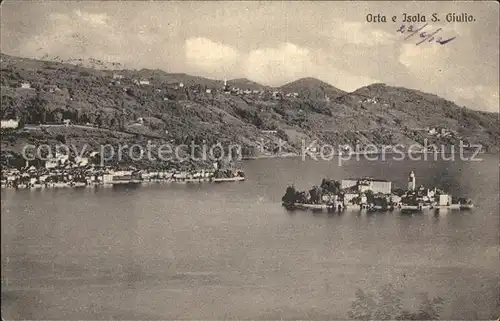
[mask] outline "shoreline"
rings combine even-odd
[[[28,184],[32,186],[25,184],[17,187],[0,185],[2,190],[37,190],[47,189],[70,188],[105,188],[121,186],[136,186],[156,184],[165,184],[176,183],[180,184],[193,183],[212,183],[235,182],[240,182],[245,180],[245,177],[231,177],[227,178],[200,178],[178,179],[164,179],[144,180],[118,181],[110,183],[95,182],[89,183],[78,182],[76,183],[61,183],[39,184]]]
[[[210,170],[201,170],[185,172],[171,171],[122,170],[112,169],[97,169],[93,167],[62,169],[51,169],[31,167],[21,171],[18,170],[2,171],[1,189],[34,189],[57,188],[113,187],[114,186],[135,186],[144,184],[165,183],[201,183],[206,182],[211,183],[245,181],[245,175],[243,171],[238,169]]]
[[[412,206],[406,205],[398,206],[391,208],[376,208],[364,207],[360,205],[344,205],[340,211],[333,205],[329,204],[316,204],[302,203],[286,204],[282,203],[282,206],[289,210],[317,211],[321,211],[325,210],[333,212],[356,211],[379,212],[390,212],[397,211],[405,213],[410,212],[438,211],[442,209],[445,210],[470,210],[474,208],[474,204],[462,204],[438,205],[420,208],[417,206]]]

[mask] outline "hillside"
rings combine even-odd
[[[375,144],[380,145],[422,143],[425,138],[437,143],[452,144],[461,139],[469,143],[480,143],[490,152],[498,151],[499,134],[498,115],[461,108],[451,102],[430,94],[408,89],[376,84],[361,88],[351,93],[346,93],[316,79],[309,78],[301,79],[278,88],[269,88],[245,79],[227,81],[231,86],[260,92],[247,95],[223,94],[223,81],[180,74],[172,74],[159,70],[98,70],[71,64],[14,57],[1,54],[1,119],[18,118],[23,124],[60,123],[64,118],[82,126],[39,128],[35,130],[18,130],[2,134],[1,146],[2,154],[18,155],[26,142],[54,144],[62,141],[79,146],[87,144],[97,149],[100,144],[126,144],[145,143],[149,140],[156,144],[169,143],[180,144],[192,141],[225,144],[238,143],[244,146],[244,155],[259,155],[258,142],[264,139],[267,143],[267,150],[273,151],[280,138],[287,141],[283,151],[301,151],[302,139],[309,141],[314,139],[337,146],[341,144]],[[299,98],[281,98],[272,96],[272,91],[298,92]],[[427,127],[439,127],[452,134],[442,136],[428,133],[422,129]],[[29,83],[31,88],[21,88],[21,83]],[[277,133],[263,133],[262,130],[277,130]],[[149,84],[138,85],[139,80],[147,80]],[[324,99],[325,93],[330,97],[329,102]]]
[[[228,80],[228,84],[235,87],[240,88],[242,88],[252,90],[260,90],[271,89],[270,87],[266,86],[260,84],[245,78],[240,78],[236,79]]]
[[[313,78],[301,78],[301,79],[288,83],[280,87],[279,88],[285,92],[296,92],[300,94],[305,97],[312,99],[324,99],[326,94],[330,98],[336,98],[345,94],[345,92],[329,84],[317,79]]]

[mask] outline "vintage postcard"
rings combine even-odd
[[[499,161],[499,2],[317,1],[5,1],[1,3],[1,294],[1,320],[495,320],[500,316]]]

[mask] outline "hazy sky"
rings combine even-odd
[[[431,92],[471,108],[499,112],[499,6],[497,2],[357,2],[200,2],[94,1],[72,2],[53,1],[37,2],[19,1],[3,2],[1,8],[1,49],[3,53],[27,57],[58,56],[64,59],[91,57],[105,61],[120,62],[128,68],[156,68],[172,72],[179,72],[219,79],[244,77],[268,85],[278,85],[303,77],[316,77],[346,91],[351,91],[374,82],[379,82]],[[416,45],[418,34],[407,40],[397,30],[402,22],[392,23],[392,16],[397,14],[399,22],[404,12],[411,14],[439,14],[440,22],[430,22],[424,30],[431,32],[439,28],[442,38],[457,37],[444,46],[434,42]],[[472,14],[477,21],[469,23],[449,23],[444,20],[447,13]],[[387,23],[367,23],[366,18],[367,13],[384,14],[387,18]]]

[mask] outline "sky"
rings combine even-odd
[[[496,1],[486,2],[384,2],[296,1],[292,2],[270,1],[234,1],[179,2],[173,1],[47,1],[41,2],[19,1],[3,1],[1,8],[1,33],[0,44],[2,53],[31,58],[40,58],[46,55],[66,59],[93,58],[108,62],[118,62],[131,69],[149,68],[219,79],[246,78],[267,85],[277,86],[304,77],[315,77],[345,91],[351,91],[375,82],[416,89],[435,94],[472,109],[499,112],[499,5]],[[441,28],[437,35],[443,38],[457,37],[444,45],[432,41],[417,45],[419,34],[407,39],[407,34],[396,32],[402,24],[403,13],[426,15],[428,24],[422,31],[429,33]],[[473,15],[474,22],[446,22],[447,13]],[[367,22],[367,14],[386,16],[386,23]],[[430,21],[432,13],[437,13],[440,21]],[[404,25],[424,26],[423,21]],[[397,22],[391,21],[396,14]]]

